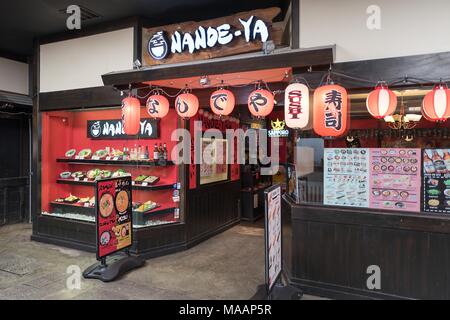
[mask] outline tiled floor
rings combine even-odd
[[[147,260],[145,266],[132,272],[115,282],[105,283],[95,280],[81,279],[80,289],[69,289],[71,284],[76,284],[77,279],[67,273],[69,267],[83,271],[87,267],[95,262],[95,255],[88,253],[30,241],[31,226],[26,224],[0,227],[0,288],[0,299],[207,299],[248,299],[255,294],[256,287],[264,281],[264,258],[263,229],[247,225],[239,225],[186,251],[158,258]],[[315,298],[309,296],[304,299]]]

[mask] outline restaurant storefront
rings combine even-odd
[[[180,163],[180,158],[195,159],[195,145],[202,151],[213,143],[215,157],[228,147],[227,140],[205,138],[195,140],[195,133],[213,129],[224,135],[227,129],[263,130],[280,139],[279,150],[286,188],[283,204],[283,260],[288,279],[306,292],[331,297],[374,298],[446,298],[449,294],[446,252],[449,243],[450,171],[449,118],[449,94],[442,79],[446,79],[445,72],[435,66],[450,62],[449,53],[336,63],[335,45],[299,49],[297,30],[286,39],[286,29],[273,22],[280,9],[270,8],[202,22],[143,28],[139,22],[134,27],[133,57],[141,61],[132,68],[118,65],[102,74],[102,85],[73,90],[49,90],[40,94],[34,122],[40,134],[35,137],[35,166],[39,175],[33,186],[38,199],[33,206],[33,239],[94,252],[96,243],[93,186],[96,180],[112,176],[131,175],[133,182],[133,253],[148,258],[188,248],[244,220],[254,221],[262,216],[261,190],[279,180],[279,176],[262,177],[260,163],[250,168],[233,162],[225,164]],[[177,128],[189,132],[192,138],[189,153],[172,152],[180,141],[173,133]],[[381,286],[369,287],[367,280],[373,268],[380,271]],[[219,102],[217,95],[231,97],[235,100],[231,106]],[[298,27],[298,13],[294,9],[291,20]],[[164,115],[157,115],[162,105],[169,106]]]

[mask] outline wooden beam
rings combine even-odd
[[[82,89],[59,91],[39,94],[39,110],[42,111],[67,110],[74,109],[100,107],[120,106],[122,99],[119,92],[114,88],[110,86],[106,86],[104,87],[98,87]]]
[[[300,0],[291,0],[291,47],[292,49],[296,49],[300,48]]]
[[[167,65],[161,65],[139,70],[133,70],[109,73],[102,76],[103,81],[105,85],[122,86],[128,86],[128,84],[137,84],[150,81],[163,80],[207,75],[214,74],[222,74],[249,71],[288,67],[304,67],[320,65],[328,65],[333,62],[334,52],[334,46],[307,49],[287,50],[280,50],[275,53],[266,55],[259,53],[200,61],[192,63]]]
[[[394,79],[405,78],[406,82],[398,82],[391,87],[409,87],[428,86],[441,79],[450,80],[450,72],[448,68],[450,64],[450,52],[439,53],[390,58],[338,63],[332,65],[332,71],[354,77],[355,79],[339,76],[332,76],[333,80],[342,85],[348,89],[357,90],[364,90],[368,88],[373,88],[379,80],[388,81]],[[311,73],[308,72],[306,67],[294,68],[293,74],[305,78],[313,89],[319,85],[322,78],[328,71],[328,67],[321,67],[323,68],[313,67]],[[362,81],[359,78],[370,81]]]

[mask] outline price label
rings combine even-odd
[[[93,155],[92,160],[100,160],[100,157],[96,156],[94,156]]]
[[[135,181],[132,181],[132,185],[134,186],[135,185]]]
[[[119,157],[114,157],[113,160],[115,161],[119,160]]]
[[[84,178],[83,180],[84,182],[88,182],[88,178]]]
[[[75,155],[75,159],[80,160],[78,159],[83,159],[81,157],[77,155],[76,157]]]
[[[142,186],[148,186],[148,182],[142,182]]]
[[[84,207],[90,207],[90,203],[88,202],[86,203],[84,203]]]
[[[111,158],[112,157],[108,156],[107,155],[106,160],[111,160]]]
[[[74,181],[80,181],[80,178],[76,177],[75,179],[74,177]]]
[[[180,215],[179,212],[179,208],[176,208],[174,211],[174,217],[175,219],[179,219]]]
[[[173,198],[173,202],[180,202],[180,197],[178,196],[174,196]]]

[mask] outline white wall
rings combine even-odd
[[[100,75],[110,72],[132,69],[133,61],[133,28],[128,28],[122,30],[114,31],[91,36],[42,45],[40,48],[40,92],[46,92],[86,88],[91,87],[104,86]]]
[[[23,94],[28,96],[29,92],[29,68],[28,64],[7,59],[3,58],[0,58],[0,90]]]
[[[336,44],[336,62],[373,59],[450,51],[450,43],[448,36],[450,29],[450,0],[434,0],[430,1],[422,0],[300,0],[300,44],[302,48],[326,45]],[[381,30],[369,30],[365,24],[369,16],[366,12],[369,5],[378,5],[381,10]]]

